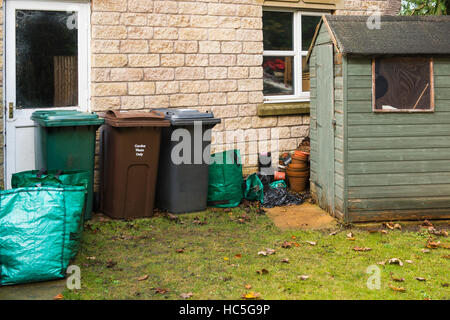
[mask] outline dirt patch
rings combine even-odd
[[[284,207],[277,207],[269,209],[265,209],[268,215],[277,227],[283,230],[298,229],[307,230],[330,229],[337,227],[337,221],[326,212],[316,205],[305,203],[301,205]]]

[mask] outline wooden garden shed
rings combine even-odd
[[[308,56],[311,78],[311,192],[321,207],[337,217],[349,222],[366,221],[432,219],[450,218],[450,16],[418,17],[382,16],[378,26],[366,17],[352,16],[324,16],[318,26]]]

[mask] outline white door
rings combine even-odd
[[[5,73],[4,77],[6,146],[5,147],[5,187],[10,188],[11,175],[16,172],[35,169],[34,153],[35,149],[34,132],[34,123],[29,119],[35,110],[58,109],[75,109],[87,111],[89,107],[89,67],[88,63],[89,27],[89,2],[79,3],[59,1],[39,1],[5,0]]]

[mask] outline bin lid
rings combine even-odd
[[[110,110],[105,113],[103,113],[99,116],[104,117],[107,124],[116,127],[166,127],[170,126],[170,122],[166,120],[164,114],[161,112],[153,110],[149,111],[122,111]]]
[[[160,109],[153,109],[164,113],[166,119],[170,121],[172,125],[192,125],[198,121],[202,122],[203,124],[214,125],[220,123],[222,119],[214,118],[214,114],[211,112],[201,112],[197,110],[193,109],[188,109],[166,108],[162,108]]]
[[[93,113],[83,112],[75,110],[47,110],[43,111],[37,111],[32,114],[31,119],[36,122],[40,125],[44,127],[76,126],[102,125],[105,122],[97,114]]]

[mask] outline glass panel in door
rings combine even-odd
[[[78,39],[77,12],[30,10],[16,10],[16,104],[18,109],[62,107],[74,106],[78,105]]]

